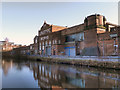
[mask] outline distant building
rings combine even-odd
[[[48,24],[45,22],[38,32],[38,34],[36,37],[35,35],[33,47],[34,54],[47,55],[60,55],[75,56],[79,55],[84,56],[102,56],[113,55],[117,55],[120,53],[120,49],[119,48],[120,42],[119,35],[120,29],[117,25],[107,22],[106,18],[104,16],[98,14],[92,15],[91,15],[85,18],[83,23],[82,24],[71,27],[64,27],[53,25]]]
[[[34,54],[38,54],[38,38],[37,34],[34,38],[34,45],[33,43],[34,47],[33,45],[34,50]]]
[[[9,41],[6,37],[5,41],[0,41],[0,47],[1,47],[0,51],[4,52],[13,50],[14,48],[21,47],[21,45],[15,44],[13,43],[15,42],[9,42]]]
[[[26,56],[26,55],[30,55],[30,46],[20,46],[22,47],[15,48],[13,49],[11,53],[13,53],[11,54],[17,57]]]
[[[31,44],[29,45],[30,53],[31,55],[35,54],[35,52],[34,45],[36,44]],[[36,48],[36,50],[37,50],[37,49]]]

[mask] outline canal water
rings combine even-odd
[[[102,69],[87,67],[83,67],[79,66],[69,65],[55,64],[43,62],[37,61],[19,60],[7,59],[9,60],[3,59],[1,65],[2,63],[2,68],[0,68],[2,72],[2,88],[120,88],[120,71],[111,69],[110,70],[106,69]]]

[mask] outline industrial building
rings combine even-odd
[[[51,25],[45,22],[38,32],[38,36],[37,34],[34,39],[34,44],[32,44],[32,45],[34,49],[34,54],[47,55],[58,55],[77,56],[106,56],[115,55],[119,55],[120,51],[119,44],[120,46],[120,27],[117,25],[107,22],[105,16],[99,14],[96,14],[88,16],[83,20],[85,21],[81,24],[75,26],[69,27],[65,27],[53,25]]]

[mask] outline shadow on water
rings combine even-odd
[[[33,88],[120,88],[120,71],[117,70],[94,68],[80,66],[68,65],[55,64],[43,62],[26,60],[3,59],[2,62],[2,68],[3,74],[2,72],[3,78],[2,76],[3,82],[3,86],[4,88],[9,87]],[[15,80],[12,83],[11,82],[10,84],[11,80]]]

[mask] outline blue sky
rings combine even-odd
[[[14,42],[17,44],[29,45],[29,44],[33,43],[33,40],[34,36],[38,34],[38,31],[42,25],[45,19],[48,22],[46,23],[63,26],[68,26],[68,27],[83,23],[85,17],[96,13],[104,15],[107,19],[107,21],[113,23],[117,24],[118,22],[118,3],[116,2],[68,2],[70,3],[66,2],[57,2],[55,3],[51,2],[47,3],[49,2],[44,3],[40,2],[3,2],[2,5],[2,35],[0,40],[2,40],[6,37],[8,37],[10,41]]]

